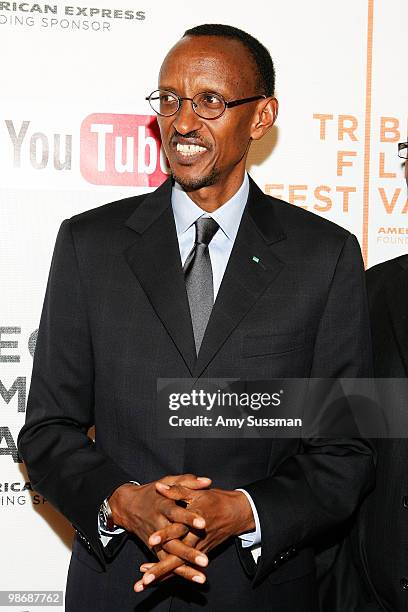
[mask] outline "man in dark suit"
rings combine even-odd
[[[157,191],[103,206],[63,221],[57,238],[38,335],[25,425],[19,435],[19,448],[33,485],[72,522],[76,531],[67,585],[66,608],[69,612],[155,610],[263,610],[313,612],[317,609],[313,541],[346,520],[373,484],[373,461],[370,447],[360,439],[186,439],[174,441],[157,438],[157,378],[228,378],[250,380],[280,378],[368,376],[370,369],[370,340],[362,261],[357,239],[347,231],[308,212],[264,195],[244,170],[251,141],[262,138],[277,116],[273,63],[267,50],[254,38],[234,27],[209,25],[190,29],[166,56],[159,75],[159,89],[148,97],[157,114],[163,143],[173,174]],[[154,588],[148,587],[149,570],[133,587],[139,566],[156,558],[174,565],[175,576],[163,582],[153,573]],[[186,507],[166,497],[166,489],[157,482],[191,489],[191,503]],[[95,423],[95,442],[86,432]],[[198,480],[198,473],[213,480]]]
[[[377,439],[375,444],[377,453],[376,487],[363,503],[351,541],[352,547],[351,560],[356,570],[357,579],[350,580],[350,601],[347,609],[340,606],[336,609],[342,612],[405,612],[408,608],[408,448],[407,431],[401,428],[400,433],[405,438]],[[377,265],[367,271],[367,276],[374,360],[374,373],[377,378],[407,379],[408,373],[408,255],[404,255]],[[383,409],[386,415],[392,409],[395,402],[394,393],[401,394],[402,382],[396,381],[386,388],[390,404],[384,403]],[[406,160],[408,143],[399,143],[399,156]],[[408,184],[408,163],[405,161],[405,176]],[[391,426],[395,435],[396,424],[391,422]],[[408,397],[405,386],[405,402]],[[349,570],[354,568],[348,564]]]

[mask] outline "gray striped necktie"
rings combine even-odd
[[[187,258],[183,268],[191,316],[197,355],[198,354],[207,324],[210,316],[214,301],[214,294],[212,270],[208,246],[217,231],[219,227],[215,219],[202,217],[195,222],[196,232],[196,238],[194,246]]]

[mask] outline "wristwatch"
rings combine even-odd
[[[101,528],[105,531],[111,532],[121,528],[114,523],[112,511],[109,504],[108,499],[105,499],[101,505],[99,511],[99,524]],[[136,481],[128,481],[131,483],[140,486],[140,483]]]
[[[101,504],[99,512],[99,516],[100,526],[105,530],[110,531],[114,531],[117,527],[113,520],[112,510],[111,509],[109,503],[106,498],[102,504]]]

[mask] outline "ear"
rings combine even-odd
[[[254,140],[258,140],[263,137],[267,130],[273,126],[278,116],[278,106],[279,108],[278,100],[274,97],[270,97],[265,100],[261,100],[258,105],[257,110],[254,116],[254,120],[251,126],[251,138]]]

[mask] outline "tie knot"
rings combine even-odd
[[[205,244],[207,247],[217,231],[219,227],[218,223],[212,218],[208,217],[202,217],[197,219],[195,223],[196,227],[196,244]]]

